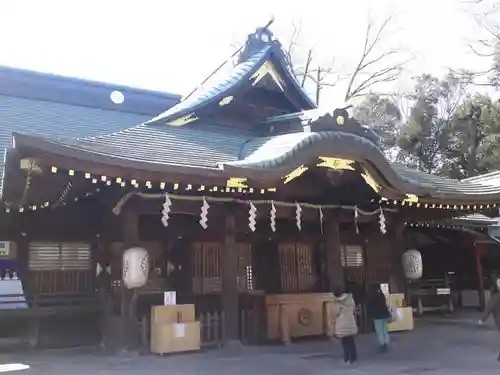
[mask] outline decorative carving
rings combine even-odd
[[[179,127],[187,124],[194,121],[198,120],[198,118],[194,113],[190,113],[190,114],[172,120],[167,123],[169,125]]]
[[[270,43],[274,41],[273,33],[269,30],[267,24],[265,27],[261,27],[257,28],[255,32],[248,35],[247,40],[241,52],[238,57],[237,62],[238,64],[248,60],[252,55],[259,51],[265,46]]]
[[[220,106],[224,106],[230,104],[234,98],[233,96],[227,96],[220,100],[219,105]]]
[[[404,200],[405,202],[414,203],[418,203],[419,201],[419,199],[417,195],[411,194],[406,194],[406,198]]]
[[[305,118],[303,120],[303,125],[309,125],[312,131],[327,131],[336,130],[353,133],[368,139],[375,144],[380,147],[380,137],[371,129],[361,124],[355,119],[349,116],[346,108],[339,108],[341,109],[336,109],[331,113],[326,113],[322,115]]]
[[[307,308],[303,308],[299,310],[298,317],[298,322],[302,325],[307,326],[311,324],[313,314],[311,310]]]
[[[227,180],[226,185],[226,187],[233,188],[248,188],[247,179],[248,178],[243,178],[231,177]]]
[[[365,170],[361,175],[367,184],[372,188],[374,192],[378,194],[382,189],[382,188],[376,181],[369,172]]]
[[[306,167],[303,165],[300,166],[288,174],[284,177],[284,184],[286,184],[296,178],[300,176],[306,171],[308,170],[308,167]]]
[[[355,161],[346,159],[330,157],[326,157],[320,156],[319,158],[322,162],[316,165],[319,167],[325,167],[334,170],[350,170],[354,171],[355,170],[352,165],[356,162]]]

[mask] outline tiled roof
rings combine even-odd
[[[44,139],[27,135],[14,135],[15,140],[22,139],[24,143],[33,140],[57,154],[59,149],[65,149],[60,153],[67,153],[69,149],[75,152],[81,152],[93,157],[106,157],[115,161],[118,165],[127,161],[159,166],[173,166],[212,169],[220,173],[218,163],[225,161],[237,161],[242,146],[251,136],[240,131],[215,124],[204,124],[203,129],[194,129],[189,126],[182,127],[160,126],[142,124],[113,133],[101,136],[61,140],[50,138]]]
[[[498,223],[499,219],[500,218],[491,218],[487,216],[480,214],[472,214],[470,215],[453,218],[452,221],[458,223],[456,224],[463,223],[467,223],[473,225],[494,225]]]
[[[64,139],[103,135],[119,131],[144,122],[161,111],[177,103],[181,96],[171,94],[133,88],[117,85],[49,74],[14,68],[0,66],[0,152],[12,146],[12,133],[24,133],[44,137]],[[113,91],[119,91],[125,100],[120,105],[111,102],[110,95]],[[0,190],[3,183],[4,158],[0,155]]]
[[[128,87],[121,85],[98,82],[81,79],[0,66],[0,95],[27,99],[99,109],[145,115],[150,117],[155,116],[178,103],[180,99],[180,95]],[[110,97],[113,92],[121,92],[123,101],[118,104],[112,101]]]
[[[145,121],[147,117],[142,115],[63,104],[19,98],[0,95],[0,150],[12,147],[12,133],[17,132],[29,134],[34,134],[44,137],[62,138],[81,137],[105,134],[123,129]],[[4,156],[0,154],[0,191],[3,184],[3,178]]]
[[[208,103],[220,100],[232,89],[242,83],[242,79],[251,75],[260,67],[260,63],[266,58],[271,50],[272,45],[267,45],[247,60],[233,67],[228,71],[223,69],[217,72],[200,87],[185,99],[176,105],[149,121],[149,123],[155,123],[166,122],[171,119],[185,115]]]
[[[107,162],[119,165],[127,161],[138,162],[142,166],[157,170],[174,167],[193,172],[198,169],[210,170],[220,172],[218,165],[228,174],[259,179],[267,179],[280,178],[302,164],[306,164],[321,155],[329,155],[358,160],[366,167],[377,171],[382,177],[385,191],[401,195],[408,194],[415,194],[423,198],[450,200],[465,200],[474,203],[485,203],[497,199],[500,203],[500,187],[443,178],[416,171],[401,165],[389,163],[376,145],[368,139],[355,134],[333,131],[324,131],[308,133],[301,132],[267,137],[255,137],[238,129],[207,123],[202,128],[194,126],[177,127],[142,124],[110,134],[101,136],[62,140],[53,138],[44,139],[19,135],[15,139],[42,145],[49,151],[64,154],[80,152],[84,157],[100,158],[105,157]]]
[[[423,186],[433,187],[436,191],[437,194],[448,194],[481,195],[500,193],[500,186],[485,184],[481,184],[474,181],[462,180],[456,180],[429,174],[412,169],[402,165],[393,163],[392,168],[399,174],[414,184],[419,184]]]
[[[242,174],[247,175],[251,173],[262,176],[288,173],[298,166],[310,162],[311,157],[318,156],[320,152],[334,156],[358,160],[363,159],[366,165],[373,165],[392,186],[403,193],[445,199],[472,199],[478,202],[482,199],[491,200],[496,196],[500,203],[500,186],[481,184],[444,178],[417,171],[398,164],[391,164],[387,161],[378,147],[368,139],[354,134],[337,131],[321,131],[309,133],[294,133],[255,139],[245,145],[241,160],[226,163],[223,167],[231,173],[238,171]]]
[[[258,49],[252,52],[249,57],[234,66],[230,66],[231,62],[229,61],[193,92],[179,103],[148,122],[149,124],[158,123],[164,123],[192,113],[202,107],[208,104],[218,102],[225,97],[233,95],[240,88],[244,91],[252,87],[252,83],[251,76],[269,59],[274,63],[286,80],[287,84],[286,87],[290,87],[289,92],[291,94],[302,103],[304,109],[311,109],[317,107],[314,103],[303,90],[300,86],[294,74],[288,65],[286,59],[279,42],[273,40],[264,44]]]
[[[495,171],[493,172],[487,173],[485,174],[472,177],[464,179],[461,181],[471,182],[479,184],[490,185],[500,186],[500,171]]]

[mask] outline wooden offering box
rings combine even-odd
[[[200,323],[195,320],[195,305],[169,305],[167,306],[154,306],[151,311],[151,352],[159,354],[200,350]]]
[[[200,322],[186,322],[188,323],[160,324],[155,326],[151,333],[151,353],[163,354],[192,351],[200,350]]]
[[[191,304],[184,305],[177,305],[157,306],[153,306],[151,310],[151,324],[171,324],[176,323],[191,322],[195,321],[195,306]]]
[[[389,332],[400,331],[410,331],[414,329],[414,325],[413,312],[411,307],[407,307],[405,301],[405,294],[390,294],[388,298],[389,300],[389,305],[394,309],[398,309],[401,316],[400,320],[389,324]]]
[[[316,336],[321,335],[333,336],[332,327],[332,318],[331,313],[334,301],[333,297],[331,293],[316,293],[312,294],[290,294],[270,295],[266,296],[267,326],[267,338],[270,340],[280,339],[283,343],[289,344],[292,337]]]

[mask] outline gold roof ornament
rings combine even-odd
[[[403,200],[406,202],[414,203],[418,203],[419,199],[417,195],[411,194],[405,194],[406,198]]]
[[[286,184],[296,178],[300,176],[306,171],[308,170],[308,167],[306,167],[303,165],[300,166],[288,174],[284,177],[284,184]]]
[[[285,83],[276,69],[272,63],[267,60],[249,79],[253,81],[252,84],[254,87],[257,83],[265,77],[269,75],[279,88],[283,91]]]
[[[220,107],[221,105],[221,107],[231,103],[234,98],[234,96],[227,96],[220,100],[219,105]]]
[[[319,157],[319,159],[323,161],[316,166],[321,167],[325,167],[334,170],[350,170],[354,171],[355,170],[353,166],[351,165],[355,163],[355,161],[354,160],[350,160],[346,159],[330,157]]]
[[[167,123],[168,125],[175,126],[182,126],[194,121],[198,120],[198,117],[193,113],[189,113],[191,114],[186,115],[168,122]]]
[[[381,187],[375,180],[369,172],[365,170],[361,175],[367,184],[378,194],[382,189]]]
[[[248,188],[247,179],[248,178],[242,178],[232,177],[228,179],[226,183],[226,187],[231,188]]]

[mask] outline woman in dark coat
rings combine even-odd
[[[490,298],[487,304],[483,315],[480,321],[479,320],[479,325],[484,325],[484,323],[489,317],[491,314],[493,317],[497,328],[500,332],[500,279],[496,279],[492,286]],[[500,363],[500,352],[497,359]]]
[[[367,295],[366,304],[368,315],[374,320],[374,326],[378,342],[379,343],[381,352],[387,352],[389,348],[390,340],[388,329],[388,327],[391,317],[387,302],[386,297],[382,291],[379,284],[370,285]]]

